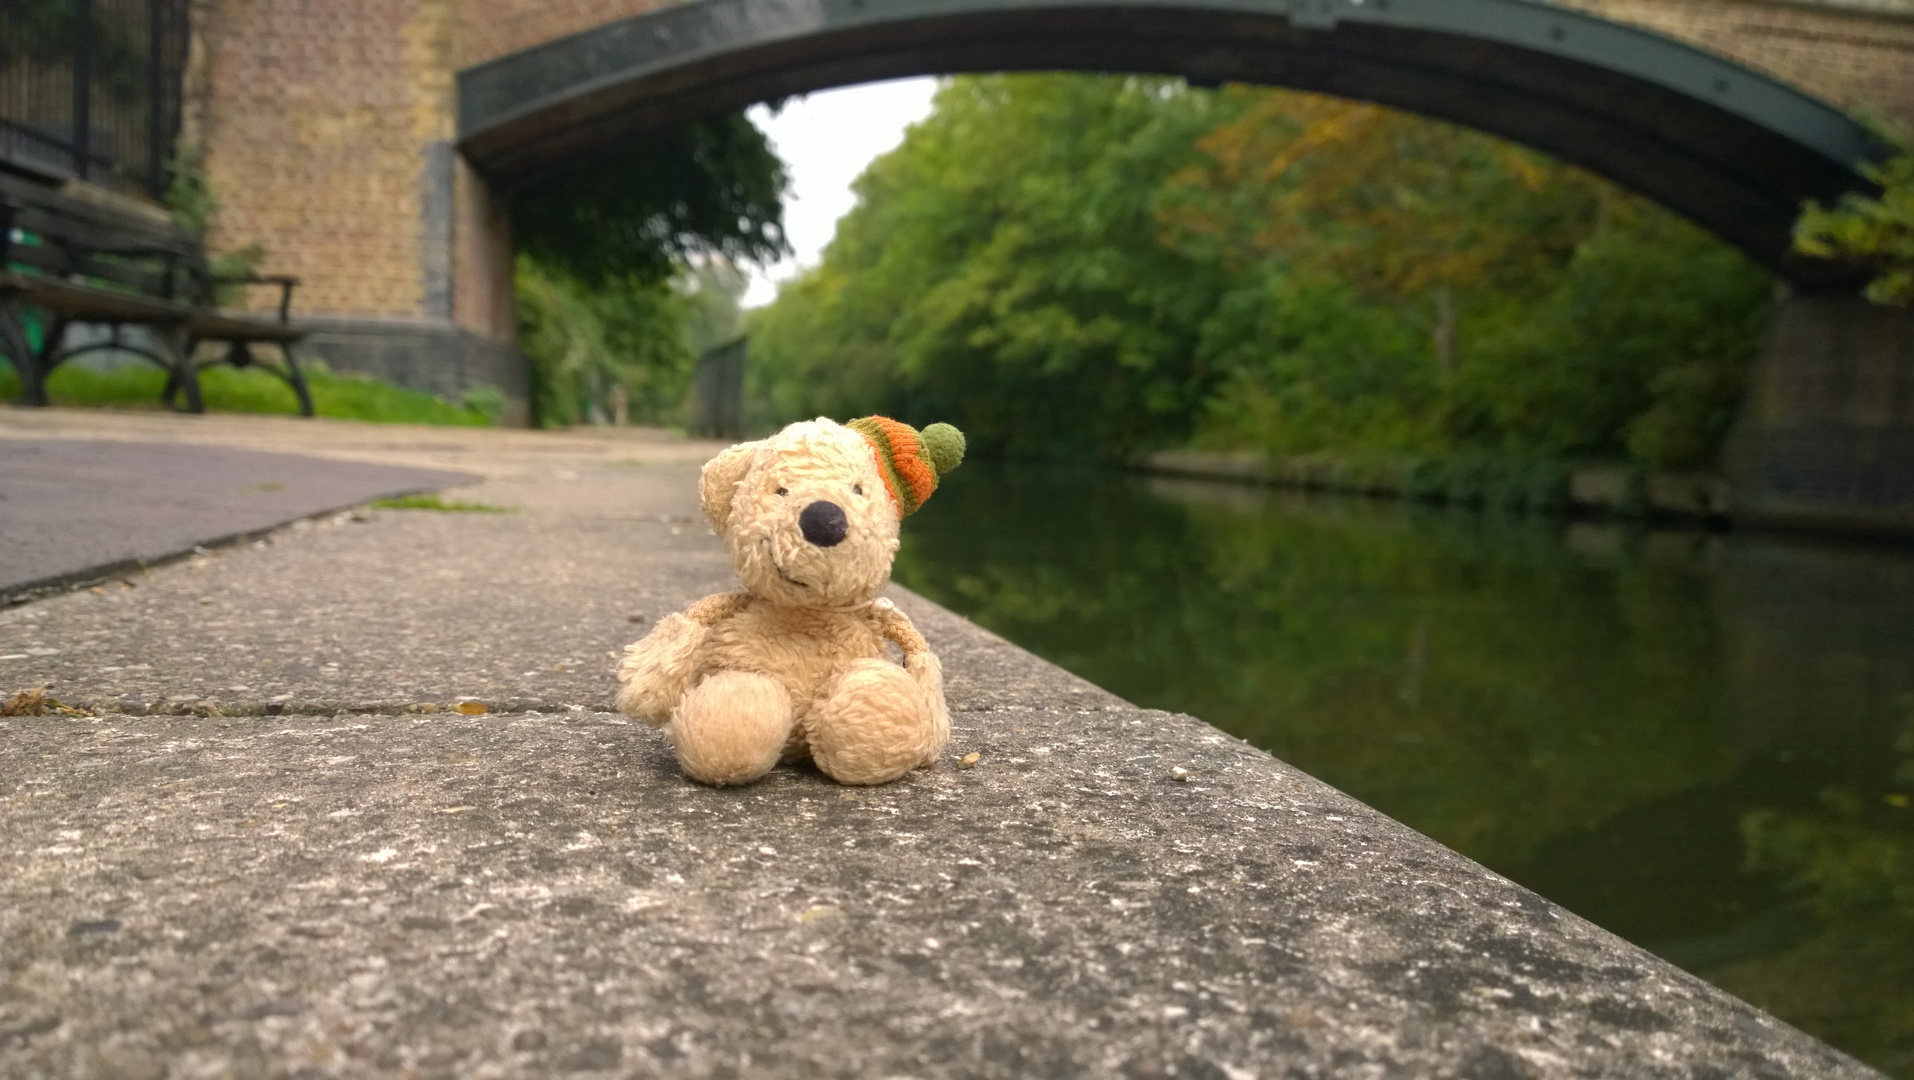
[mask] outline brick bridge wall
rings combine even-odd
[[[208,240],[216,252],[260,243],[272,271],[299,274],[298,310],[324,327],[310,347],[336,366],[367,370],[438,392],[454,393],[476,382],[497,384],[522,403],[524,368],[515,351],[508,232],[502,208],[453,150],[456,70],[542,42],[663,6],[658,0],[195,0],[185,138],[204,149],[207,173],[220,204]],[[1914,128],[1914,0],[1560,0],[1566,4],[1674,36],[1784,79],[1840,106],[1878,113]]]

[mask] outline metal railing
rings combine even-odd
[[[181,116],[183,74],[189,46],[188,0],[0,0],[0,163],[57,177],[75,177],[117,190],[160,198],[167,188]]]

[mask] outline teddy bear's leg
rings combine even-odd
[[[683,772],[695,780],[714,785],[743,785],[761,778],[777,764],[793,725],[793,710],[788,693],[781,683],[766,675],[736,671],[715,672],[684,695],[673,713],[666,733],[677,751]]]
[[[809,740],[813,758],[821,770],[841,783],[866,785],[885,783],[934,758],[945,738],[924,689],[899,665],[880,659],[862,659],[849,664],[823,703],[811,712]]]

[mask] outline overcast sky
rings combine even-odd
[[[800,267],[813,266],[834,233],[836,221],[855,204],[850,185],[872,160],[900,144],[906,127],[929,114],[936,80],[917,78],[831,90],[791,100],[776,117],[759,105],[749,115],[766,132],[791,172],[792,184],[785,208],[786,230],[797,255],[770,267],[751,271],[751,283],[744,300],[745,307],[759,306],[775,298],[776,283],[792,277]]]

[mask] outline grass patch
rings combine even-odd
[[[427,493],[376,500],[369,504],[376,508],[411,510],[427,510],[453,512],[501,513],[513,512],[511,508],[458,500],[447,500],[436,494]]]
[[[403,389],[364,375],[334,374],[314,364],[305,372],[317,416],[375,422],[491,427],[496,421],[504,397],[486,387],[475,391],[465,405],[454,405],[430,394]],[[157,367],[141,364],[100,371],[68,364],[59,367],[48,381],[48,394],[54,404],[63,406],[159,409],[166,374]],[[200,376],[203,398],[208,411],[297,415],[297,401],[291,389],[276,376],[261,370],[239,370],[221,366],[205,370]],[[0,399],[17,400],[23,387],[11,366],[0,360]]]

